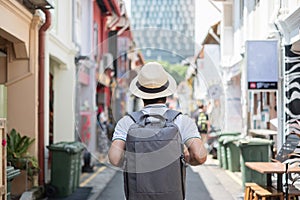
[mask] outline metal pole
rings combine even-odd
[[[279,45],[278,47],[280,51],[279,53],[278,72],[279,77],[278,80],[277,101],[277,111],[278,125],[277,129],[278,133],[277,138],[277,149],[280,149],[282,145],[285,141],[285,135],[284,131],[285,121],[284,109],[285,101],[285,96],[284,89],[285,91],[284,82],[284,75],[285,63],[284,59],[285,55],[284,40],[284,35],[279,28],[276,23],[274,23],[275,27],[278,32],[279,40]],[[283,4],[282,0],[278,1],[280,3],[277,17],[279,17],[280,10],[282,9],[282,4]]]
[[[285,199],[288,200],[289,200],[288,195],[288,165],[290,164],[286,163],[285,167],[286,165],[285,176],[286,176],[285,179]]]

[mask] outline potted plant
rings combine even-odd
[[[18,191],[17,193],[21,193],[27,189],[28,186],[32,186],[34,182],[34,176],[35,178],[37,174],[38,176],[39,169],[38,162],[36,158],[28,153],[28,150],[35,140],[34,138],[31,138],[27,136],[21,136],[19,132],[18,132],[14,129],[13,128],[7,136],[7,163],[14,167],[20,169],[21,171],[21,175],[22,173],[26,176],[21,176],[17,177],[14,181],[18,179],[22,179],[26,178],[28,180],[21,180],[21,182],[23,183],[19,184],[24,186],[24,182],[26,182],[25,186],[26,188],[20,188],[19,186],[17,187]]]

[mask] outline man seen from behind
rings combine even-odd
[[[188,116],[177,112],[171,112],[166,105],[166,99],[175,92],[177,87],[176,82],[172,76],[165,71],[162,65],[156,62],[149,62],[143,66],[139,73],[132,81],[129,89],[132,94],[143,100],[144,106],[139,113],[141,116],[135,119],[131,116],[127,115],[120,119],[117,124],[114,132],[111,146],[108,155],[110,163],[115,166],[122,167],[127,166],[126,170],[133,170],[124,173],[125,187],[125,192],[127,200],[136,199],[136,200],[143,199],[153,200],[172,199],[181,200],[185,199],[185,166],[182,171],[174,165],[177,161],[167,161],[172,155],[175,141],[176,131],[177,130],[181,142],[182,158],[181,160],[191,165],[201,165],[206,161],[207,153],[198,131],[195,121]],[[135,142],[133,149],[135,150],[148,148],[149,149],[156,145],[155,141],[149,142],[150,138],[158,138],[158,140],[169,140],[162,148],[151,152],[147,151],[142,153],[135,153],[135,155],[127,149],[133,137],[129,133],[135,128],[142,131],[136,131],[137,137],[140,136],[142,141]],[[182,187],[176,187],[169,181],[175,176],[174,169],[182,178]],[[168,117],[167,113],[170,115],[174,114],[172,120],[164,119]],[[168,136],[164,137],[164,134],[168,134],[172,131],[174,138]],[[133,184],[128,184],[133,178],[137,186]],[[159,168],[153,166],[159,166],[155,163],[163,163]],[[167,176],[161,181],[156,180],[164,176]],[[143,164],[142,159],[147,163],[147,159],[149,164]],[[155,156],[155,152],[159,152],[159,156]],[[155,125],[157,120],[161,125]],[[138,169],[144,169],[147,171],[138,171]],[[150,130],[152,126],[153,122],[154,130]],[[139,162],[137,165],[130,162]],[[152,165],[154,170],[149,170]],[[168,152],[170,156],[164,156]],[[171,191],[172,188],[179,191]],[[146,136],[149,132],[149,138]],[[159,139],[160,136],[165,139]],[[144,130],[142,126],[146,126]],[[141,179],[141,183],[137,182]],[[158,160],[153,161],[154,158]]]

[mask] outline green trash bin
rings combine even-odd
[[[240,136],[229,136],[224,139],[223,144],[225,148],[226,155],[228,168],[231,172],[237,172],[241,171],[240,166],[240,149],[235,142],[239,140],[240,138]]]
[[[73,193],[75,187],[74,185],[76,180],[78,176],[79,170],[77,170],[78,166],[78,154],[83,150],[77,146],[74,142],[58,142],[60,143],[53,144],[47,147],[51,153],[51,178],[50,185],[48,188],[47,194],[52,197],[64,197],[68,196]]]
[[[223,168],[224,169],[228,169],[228,165],[226,153],[225,147],[223,143],[223,142],[225,139],[225,137],[220,137],[218,140],[218,147],[217,154],[219,155],[217,155],[219,162],[219,166]]]
[[[219,166],[223,168],[224,169],[228,169],[228,163],[226,149],[223,142],[228,137],[237,136],[241,134],[238,132],[223,132],[218,135],[218,142],[217,157],[219,161]]]
[[[236,145],[239,146],[241,154],[240,160],[242,176],[243,186],[244,187],[246,182],[253,182],[257,183],[261,185],[266,185],[266,174],[262,174],[255,171],[245,166],[245,162],[269,162],[271,157],[270,147],[273,143],[273,141],[271,140],[259,138],[244,138],[236,142]]]
[[[20,169],[16,169],[12,166],[7,166],[6,170],[7,178],[7,192],[6,197],[7,195],[7,200],[11,200],[11,185],[12,181],[16,176],[20,175],[21,171],[20,173]]]
[[[73,191],[74,191],[79,187],[80,183],[81,167],[82,153],[84,149],[84,145],[80,142],[75,142],[71,144],[74,145],[75,145],[77,149],[77,152],[75,156],[75,174],[73,187]]]

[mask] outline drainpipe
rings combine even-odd
[[[39,61],[38,88],[38,97],[39,101],[38,108],[38,163],[40,168],[39,179],[39,185],[44,185],[45,182],[44,177],[45,179],[44,162],[45,154],[44,156],[45,151],[44,148],[45,144],[44,139],[44,107],[45,103],[44,94],[44,87],[45,74],[44,76],[45,69],[44,71],[45,65],[45,35],[46,30],[50,27],[51,23],[51,15],[50,11],[45,9],[40,9],[44,12],[45,16],[45,23],[40,27],[39,32]]]

